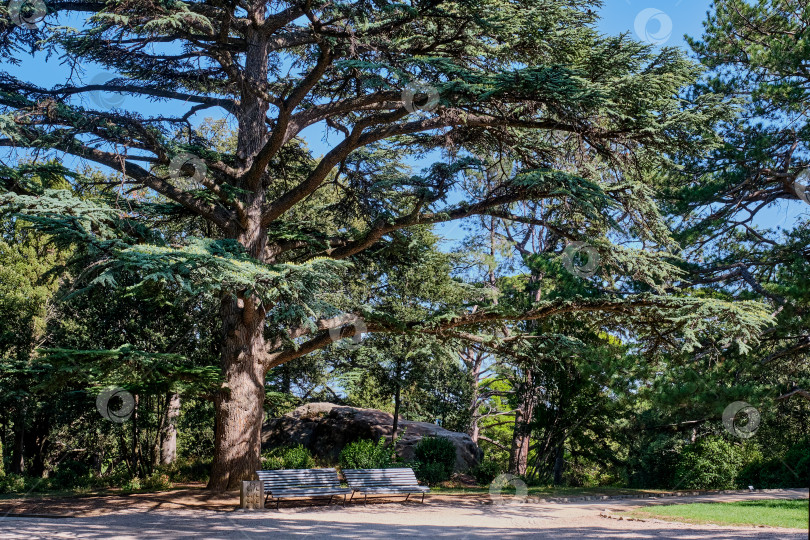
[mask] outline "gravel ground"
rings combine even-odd
[[[418,502],[339,506],[313,506],[254,512],[197,510],[193,509],[145,511],[141,508],[122,509],[110,514],[86,517],[53,519],[10,517],[0,518],[0,539],[65,538],[101,539],[188,538],[202,539],[247,538],[291,539],[304,537],[381,539],[398,538],[510,539],[514,538],[557,539],[587,538],[636,539],[664,538],[681,540],[694,539],[808,539],[808,531],[785,529],[680,524],[655,520],[618,520],[619,512],[643,505],[693,502],[746,500],[757,498],[800,498],[809,496],[806,489],[763,493],[638,500],[628,499],[572,503],[515,503],[502,505],[484,504],[481,500],[443,497],[422,505]]]

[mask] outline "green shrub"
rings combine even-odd
[[[144,478],[141,482],[141,488],[146,490],[157,491],[170,489],[172,486],[168,474],[156,472]]]
[[[26,479],[24,476],[12,473],[8,473],[0,478],[0,493],[18,493],[27,491],[27,486]]]
[[[209,478],[211,466],[211,459],[201,459],[193,457],[179,458],[173,463],[168,465],[162,465],[158,470],[168,475],[171,482],[179,483],[198,482],[207,482]]]
[[[759,489],[808,487],[810,476],[810,448],[807,441],[801,441],[788,450],[781,459],[777,457],[765,459],[761,458],[747,464],[740,473],[737,481],[738,487],[743,488],[751,484]]]
[[[489,459],[482,461],[473,467],[468,471],[470,475],[474,477],[477,483],[482,486],[486,486],[490,485],[494,478],[503,472],[503,468],[496,461]]]
[[[733,444],[720,437],[707,437],[694,444],[685,447],[681,453],[676,469],[676,484],[680,487],[690,489],[731,489],[737,487],[737,479],[743,467],[744,461],[744,450],[738,445]]]
[[[415,462],[413,465],[414,471],[418,479],[429,486],[434,486],[449,479],[450,477],[444,464],[440,463],[431,463]]]
[[[139,491],[142,487],[141,483],[141,479],[136,477],[130,479],[125,483],[121,487],[122,491],[127,492]]]
[[[309,469],[315,467],[315,462],[313,457],[307,448],[300,444],[293,447],[279,447],[262,454],[262,470],[295,469]]]
[[[342,450],[339,457],[339,462],[342,469],[377,469],[390,468],[395,465],[395,459],[394,446],[391,444],[387,444],[384,438],[380,438],[376,443],[368,439],[362,439],[351,443],[345,446]]]
[[[629,466],[631,471],[630,476],[630,486],[640,488],[667,488],[676,485],[676,470],[681,452],[685,444],[682,438],[660,434],[653,437],[643,437],[636,448],[631,453]]]
[[[52,476],[52,484],[55,489],[73,489],[90,487],[93,483],[93,478],[90,474],[89,468],[86,464],[76,461],[69,460],[60,463]]]
[[[429,485],[433,485],[449,479],[453,472],[456,460],[456,448],[448,438],[434,437],[425,437],[418,442],[414,450],[416,464],[414,468],[418,478]]]
[[[449,439],[441,437],[426,437],[421,439],[414,449],[414,456],[417,461],[423,463],[440,463],[444,465],[449,475],[453,473],[456,461],[456,450],[454,444]]]

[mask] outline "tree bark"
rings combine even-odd
[[[526,379],[522,393],[522,402],[516,413],[513,440],[510,454],[509,473],[516,475],[525,475],[527,471],[528,457],[531,439],[531,434],[530,423],[533,417],[534,405],[534,390],[531,372],[527,372]]]
[[[167,396],[167,405],[165,415],[164,423],[161,434],[160,459],[160,463],[164,465],[168,465],[175,462],[177,453],[177,420],[179,416],[181,404],[179,393],[169,393]]]
[[[220,311],[224,336],[221,348],[221,362],[224,382],[216,397],[215,452],[209,489],[220,491],[239,488],[241,481],[251,479],[260,467],[261,430],[264,413],[266,363],[266,346],[264,334],[266,307],[256,298],[248,296],[241,291],[222,296]],[[246,32],[245,75],[240,92],[239,106],[234,110],[238,123],[236,165],[244,170],[249,168],[267,140],[266,116],[269,106],[255,91],[256,85],[267,82],[268,66],[268,38],[259,28],[265,20],[266,3],[258,0],[248,4],[247,9],[256,26]],[[267,231],[261,226],[262,212],[266,192],[263,184],[247,185],[242,177],[237,184],[250,192],[244,201],[244,216],[238,229],[227,232],[240,243],[253,258],[265,262],[267,258]]]
[[[468,427],[468,434],[474,443],[478,444],[480,430],[479,423],[481,416],[479,413],[480,380],[481,370],[484,354],[471,348],[467,348],[461,352],[462,358],[468,369],[471,382],[471,394],[469,409],[470,419]]]
[[[222,364],[224,383],[215,398],[216,412],[215,456],[208,488],[219,491],[238,488],[242,480],[250,479],[260,467],[261,428],[263,419],[265,390],[265,342],[263,334],[265,313],[257,299],[227,296],[222,299],[221,313],[225,335],[222,353]]]

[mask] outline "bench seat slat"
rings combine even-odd
[[[347,488],[342,488],[338,489],[330,489],[326,490],[310,489],[299,489],[277,490],[270,492],[273,498],[307,497],[312,496],[325,496],[350,494],[351,490]]]
[[[263,490],[268,497],[278,500],[288,498],[311,497],[330,497],[351,494],[352,489],[341,487],[337,472],[334,468],[329,469],[300,469],[255,471],[263,486]]]
[[[420,494],[424,495],[430,491],[429,487],[419,485],[413,469],[408,468],[397,468],[393,469],[371,469],[367,470],[349,469],[342,471],[352,490],[365,494]]]
[[[425,486],[380,486],[376,487],[366,487],[359,491],[366,493],[399,493],[397,492],[406,493],[420,493],[424,492],[426,493],[431,490]]]

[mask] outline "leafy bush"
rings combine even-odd
[[[740,473],[737,481],[738,487],[745,488],[748,484],[760,489],[779,488],[808,487],[810,476],[810,450],[809,441],[801,441],[788,450],[781,459],[777,457],[766,459],[761,458],[746,465]]]
[[[456,449],[453,443],[449,439],[441,437],[426,437],[421,439],[414,449],[414,454],[416,461],[423,463],[440,463],[444,465],[448,474],[452,474],[456,461]]]
[[[394,444],[387,444],[384,438],[380,438],[376,443],[368,439],[362,439],[351,443],[345,446],[342,450],[339,457],[339,462],[342,469],[377,469],[390,468],[395,465]]]
[[[639,441],[639,445],[631,455],[630,460],[631,475],[630,486],[641,488],[658,488],[671,487],[677,484],[675,477],[680,455],[685,444],[681,438],[668,435],[658,435],[651,438],[644,437]]]
[[[122,485],[121,488],[123,492],[130,492],[140,490],[142,486],[141,483],[141,479],[136,477],[137,478],[132,478]]]
[[[474,477],[477,483],[482,486],[488,486],[494,479],[496,477],[503,472],[502,466],[495,461],[490,459],[482,461],[473,467],[468,471],[470,475]]]
[[[9,473],[3,476],[0,476],[0,493],[12,493],[27,492],[27,487],[26,479],[24,476],[12,473]]]
[[[142,489],[153,491],[166,490],[172,487],[168,474],[156,472],[150,475],[141,481],[141,485]]]
[[[694,444],[685,447],[680,456],[676,469],[676,481],[679,487],[691,489],[730,489],[737,486],[737,480],[744,463],[744,451],[739,445],[735,445],[720,437],[707,437]]]
[[[54,488],[61,489],[71,489],[89,487],[93,484],[93,479],[86,464],[76,461],[69,460],[59,464],[52,477],[52,484]]]
[[[203,459],[188,457],[190,458],[179,458],[173,463],[169,465],[162,465],[158,470],[168,475],[171,482],[207,482],[209,478],[211,466],[211,459]]]
[[[416,461],[415,470],[418,478],[429,485],[433,485],[449,479],[453,472],[456,460],[456,448],[448,438],[434,437],[425,437],[418,442],[414,450],[414,456]]]
[[[450,478],[445,465],[441,463],[432,463],[414,462],[414,471],[418,479],[429,486],[433,486],[445,481]]]
[[[262,469],[267,470],[290,469],[307,469],[315,467],[315,462],[313,457],[307,448],[299,444],[298,446],[290,447],[279,447],[262,454]]]

